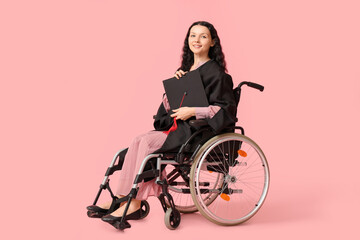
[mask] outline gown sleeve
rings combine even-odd
[[[219,72],[211,76],[207,81],[209,83],[206,88],[208,95],[209,105],[219,106],[220,108],[212,118],[206,119],[208,123],[213,129],[214,131],[218,133],[226,127],[230,126],[234,126],[237,120],[236,117],[236,113],[237,109],[236,102],[233,91],[233,83],[231,75],[224,72]]]
[[[195,113],[196,119],[200,119],[211,118],[221,109],[219,106],[211,105],[207,107],[196,107],[195,109]]]
[[[168,101],[166,93],[163,95],[163,100],[162,100],[164,107],[167,112],[170,110],[170,105]]]
[[[166,131],[172,126],[173,122],[173,118],[170,117],[171,113],[170,113],[165,109],[164,104],[163,102],[162,102],[159,107],[157,113],[154,117],[154,122],[153,124],[156,131]]]

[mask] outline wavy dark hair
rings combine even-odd
[[[220,39],[215,28],[214,27],[211,23],[204,21],[199,21],[195,22],[189,27],[184,43],[182,58],[182,62],[181,67],[177,70],[181,69],[184,71],[189,71],[191,67],[194,63],[194,55],[192,51],[191,51],[189,47],[188,40],[190,34],[190,30],[193,26],[198,25],[204,26],[208,28],[210,32],[212,40],[214,40],[215,45],[209,49],[209,54],[208,52],[209,57],[217,62],[222,70],[226,72],[227,72],[226,64],[224,54],[220,43]]]

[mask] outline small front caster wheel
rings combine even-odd
[[[180,224],[181,216],[179,211],[175,209],[173,210],[172,208],[168,208],[165,214],[165,215],[164,219],[166,227],[171,230],[172,230],[176,229],[179,225]]]

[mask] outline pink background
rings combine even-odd
[[[0,133],[1,139],[1,239],[114,239],[185,239],[239,238],[244,239],[358,239],[360,164],[358,152],[359,144],[360,62],[359,1],[306,0],[298,1],[277,0],[269,1],[137,1],[84,0],[76,1],[19,1],[0,2],[0,93],[1,115]],[[234,227],[217,226],[198,214],[183,215],[180,227],[175,231],[168,231],[163,222],[163,213],[157,198],[150,198],[151,213],[146,219],[132,223],[132,228],[122,233],[99,220],[87,218],[85,207],[92,203],[104,173],[114,154],[121,148],[126,147],[134,136],[152,129],[152,119],[161,101],[163,90],[161,81],[172,76],[179,66],[182,46],[188,27],[196,20],[205,20],[214,24],[220,37],[229,71],[236,85],[245,80],[265,85],[264,93],[245,87],[239,107],[239,124],[245,128],[247,134],[261,146],[269,161],[271,172],[270,192],[262,209],[247,223]]]

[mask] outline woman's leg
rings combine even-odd
[[[145,157],[158,149],[162,146],[166,139],[167,135],[160,131],[150,131],[146,133],[138,136],[134,138],[128,149],[128,151],[125,157],[123,166],[120,172],[119,186],[116,192],[118,194],[127,195],[130,191],[132,187],[135,178]],[[143,200],[147,198],[142,198]]]
[[[116,193],[120,195],[126,195],[130,192],[135,178],[145,157],[149,154],[154,152],[162,146],[167,136],[165,133],[158,131],[151,131],[144,134],[137,136],[132,142],[125,157],[123,167],[120,173],[120,183]],[[141,200],[146,200],[148,196],[158,196],[159,192],[161,191],[161,187],[155,183],[155,179],[148,182],[143,182],[138,184],[139,190],[136,198],[131,201],[127,214],[134,212],[140,209],[141,204]],[[110,215],[117,216],[121,216],[126,206],[125,204]]]

